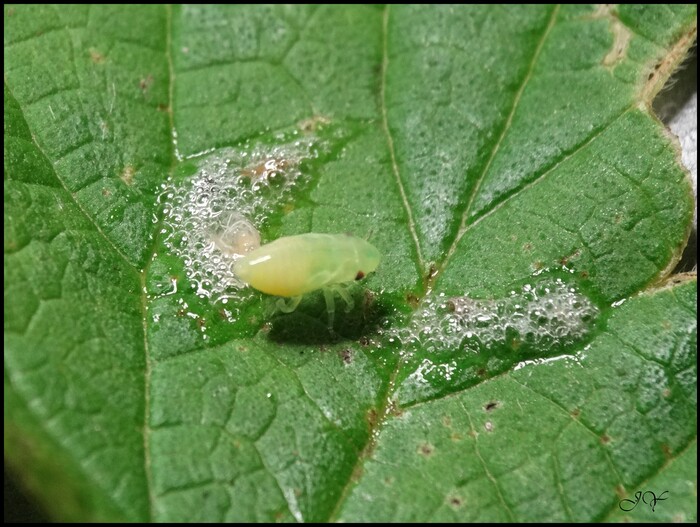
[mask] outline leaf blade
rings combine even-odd
[[[338,519],[346,521],[364,521],[370,518],[386,521],[492,521],[503,519],[518,521],[598,519],[614,508],[629,490],[665,467],[664,451],[671,459],[695,443],[694,404],[680,393],[693,387],[682,381],[682,389],[674,381],[674,376],[695,365],[693,336],[694,316],[674,298],[676,294],[691,301],[696,293],[695,279],[671,289],[651,292],[627,301],[611,315],[606,330],[590,345],[579,362],[558,361],[538,366],[527,366],[446,398],[412,406],[384,424],[376,451],[365,461],[365,473],[350,495]],[[634,412],[640,379],[657,419],[652,420]],[[654,345],[660,332],[678,343],[678,361],[657,353],[670,347]],[[618,340],[617,333],[634,334],[643,351]],[[662,362],[669,384],[658,383],[656,358]],[[681,414],[666,413],[675,406],[668,398],[681,397]],[[430,487],[414,487],[416,479],[429,479]],[[655,323],[640,326],[637,317],[641,314]],[[656,438],[668,441],[663,451]],[[668,385],[674,395],[663,393]],[[638,430],[646,428],[650,438]],[[616,487],[624,495],[616,498]]]
[[[241,323],[229,325],[220,307],[189,293],[185,268],[162,242],[150,215],[159,210],[160,185],[170,174],[186,180],[203,167],[202,160],[248,141],[275,144],[275,133],[295,127],[315,134],[330,122],[330,152],[309,164],[310,179],[283,211],[270,212],[263,237],[311,231],[369,233],[385,255],[382,268],[367,283],[379,300],[361,298],[362,318],[377,316],[402,327],[411,321],[391,314],[426,300],[425,291],[494,300],[541,267],[568,265],[581,274],[595,265],[598,272],[576,278],[609,315],[609,303],[636,293],[667,273],[687,237],[691,199],[673,149],[643,105],[684,52],[694,27],[694,7],[529,8],[503,14],[496,8],[458,8],[453,12],[409,6],[380,10],[360,5],[335,8],[193,6],[172,8],[86,9],[6,8],[6,211],[6,297],[17,298],[6,321],[6,390],[9,379],[18,429],[36,439],[36,452],[66,450],[56,457],[71,466],[65,482],[81,504],[55,513],[87,518],[230,521],[342,519],[367,512],[356,489],[390,486],[361,468],[387,447],[387,435],[405,413],[474,397],[522,370],[468,388],[445,379],[426,400],[399,398],[402,380],[414,373],[416,361],[403,362],[399,353],[437,360],[428,350],[399,349],[373,328],[368,336],[347,329],[348,341],[325,343],[325,312],[313,297],[267,334],[256,298],[241,307]],[[470,498],[479,498],[478,519],[575,519],[604,517],[617,480],[638,483],[645,469],[610,471],[611,458],[599,449],[583,485],[596,510],[583,510],[570,483],[570,459],[554,457],[541,466],[528,465],[524,478],[549,470],[551,501],[534,510],[513,501],[514,483],[503,476],[496,453],[507,450],[486,445],[461,466],[458,454],[447,460],[444,471],[469,470]],[[424,489],[425,472],[411,471],[413,487],[366,520],[379,518],[406,497],[416,496],[401,513],[417,518],[463,519],[464,496]],[[129,454],[96,469],[92,437],[71,442],[71,430],[108,428],[99,445],[124,440]],[[63,326],[62,331],[22,333],[59,282],[72,300],[56,306],[41,327]],[[51,393],[40,389],[64,381],[67,416],[56,418]],[[26,382],[22,375],[43,360],[59,375]],[[76,341],[107,322],[107,337],[83,347]],[[495,435],[472,409],[462,424]],[[577,186],[583,173],[607,184],[595,192]],[[677,447],[685,436],[669,425],[660,433]],[[422,463],[438,454],[422,443],[415,446]],[[652,80],[645,75],[659,57],[667,62]],[[687,404],[674,400],[673,411],[686,420]],[[595,445],[592,431],[579,430],[578,440]],[[80,319],[79,330],[70,336],[69,313]],[[123,364],[125,372],[108,379],[105,370]],[[119,114],[103,128],[96,116]],[[561,419],[562,407],[548,409],[551,420]],[[477,88],[455,95],[453,83]],[[693,371],[676,383],[687,391]],[[654,352],[669,352],[666,342],[656,341]],[[34,76],[26,74],[34,56],[39,58]],[[71,266],[68,281],[59,273],[67,260]],[[32,402],[34,422],[20,406]],[[492,90],[493,78],[504,83],[504,90]],[[548,207],[552,197],[565,196],[556,207]],[[441,197],[428,212],[434,190]],[[435,22],[447,31],[430,34]],[[479,131],[477,117],[490,123]],[[636,321],[653,328],[654,319]]]

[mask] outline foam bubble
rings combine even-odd
[[[524,347],[531,351],[546,351],[556,347],[568,345],[586,336],[591,330],[599,311],[589,298],[559,278],[546,277],[534,284],[526,284],[502,299],[474,299],[467,295],[451,297],[441,295],[426,298],[407,328],[397,330],[390,336],[398,339],[410,348],[418,346],[422,350],[429,352],[449,352],[478,353],[486,349],[504,348],[516,351]]]
[[[260,230],[268,222],[270,215],[291,198],[291,190],[307,183],[308,176],[300,169],[303,161],[318,157],[320,144],[315,136],[294,132],[277,135],[277,144],[249,143],[239,148],[224,148],[198,159],[199,165],[197,172],[186,181],[169,181],[163,188],[162,200],[167,204],[164,210],[164,242],[170,251],[183,260],[187,276],[198,295],[209,298],[216,302],[242,301],[254,294],[234,274],[233,267],[236,260],[260,245]]]

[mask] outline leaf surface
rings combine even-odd
[[[687,242],[694,201],[675,146],[650,111],[651,101],[694,41],[696,6],[543,7],[299,6],[72,6],[5,6],[5,453],[57,518],[80,520],[235,521],[585,521],[626,519],[617,502],[643,489],[674,490],[648,518],[694,520],[697,512],[685,482],[696,479],[696,284],[693,276],[663,283]],[[263,295],[238,292],[228,305],[214,299],[207,257],[187,259],[180,248],[205,249],[176,236],[192,234],[220,200],[255,223],[265,241],[303,231],[368,235],[384,256],[380,268],[352,291],[356,307],[347,314],[338,309],[335,335],[328,333],[322,295],[310,295],[293,315],[267,315]],[[259,165],[235,165],[247,155],[276,163],[291,187],[256,187]],[[549,300],[566,310],[541,314],[528,326],[513,322],[511,309],[534,313]],[[228,170],[250,180],[250,189],[221,178],[230,195],[206,180]],[[198,209],[184,207],[199,183],[211,194]]]

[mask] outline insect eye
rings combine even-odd
[[[358,271],[357,276],[356,274],[355,280],[360,280],[365,277],[365,273],[361,271]]]

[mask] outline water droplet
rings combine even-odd
[[[531,350],[546,352],[555,347],[566,346],[583,338],[592,330],[599,311],[590,299],[559,278],[544,277],[534,284],[525,284],[505,297],[496,299],[476,299],[466,295],[447,298],[440,296],[427,297],[412,318],[408,327],[389,331],[389,342],[396,340],[405,344],[419,345],[422,350],[439,352],[452,351],[465,353],[478,353],[491,348],[510,349],[517,352],[522,344],[527,344]]]
[[[164,210],[163,226],[164,242],[169,249],[183,260],[187,277],[194,286],[197,295],[217,301],[223,300],[241,302],[253,295],[252,291],[236,278],[232,271],[234,261],[260,245],[259,231],[274,211],[291,198],[292,188],[306,182],[308,177],[301,169],[301,163],[315,155],[319,142],[312,134],[300,139],[293,133],[281,134],[280,144],[248,143],[239,148],[227,148],[211,153],[204,153],[198,158],[199,168],[189,180],[177,182],[169,180],[159,199],[168,203]]]

